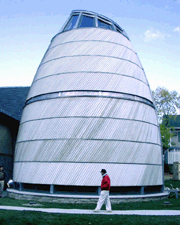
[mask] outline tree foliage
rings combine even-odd
[[[170,143],[170,141],[174,134],[173,133],[174,128],[170,126],[169,122],[169,118],[176,118],[173,116],[177,115],[177,108],[180,108],[180,95],[175,91],[169,91],[164,87],[157,87],[155,91],[152,92],[157,113],[159,123],[160,123],[161,138],[162,140],[163,148],[164,150],[170,147],[170,144],[173,145],[173,143]]]
[[[176,115],[177,113],[177,108],[180,108],[180,95],[175,91],[169,91],[164,87],[157,87],[155,91],[152,92],[153,95],[158,117],[159,123],[163,122],[162,121],[163,116],[166,115],[170,116],[171,115]]]
[[[171,142],[170,144],[170,141],[171,139],[174,135],[173,131],[172,133],[173,127],[168,127],[163,124],[160,124],[161,139],[162,141],[163,149],[165,150],[169,148],[171,143],[171,145],[173,145],[175,144]]]

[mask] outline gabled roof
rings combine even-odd
[[[30,87],[0,87],[0,113],[3,113],[19,121],[20,121],[22,113],[22,112],[26,99]]]
[[[167,116],[167,115],[163,117],[163,124],[167,125],[167,122],[169,122],[169,125],[172,127],[176,127],[174,128],[179,127],[180,127],[180,115],[175,115]]]

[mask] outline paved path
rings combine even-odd
[[[37,208],[23,207],[5,206],[0,206],[0,210],[9,210],[28,211],[34,211],[50,213],[71,214],[94,214],[117,215],[137,215],[160,216],[180,216],[180,210],[120,210],[114,210],[111,212],[107,212],[104,210],[99,211],[98,213],[93,211],[94,210],[76,209],[68,209],[50,208]]]

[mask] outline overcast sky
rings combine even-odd
[[[0,0],[0,86],[30,86],[33,80],[34,76],[44,54],[48,47],[53,36],[57,34],[69,16],[72,10],[80,9],[93,11],[108,17],[118,23],[127,33],[137,53],[144,68],[149,83],[152,90],[155,90],[157,86],[163,86],[170,90],[177,90],[180,94],[180,0],[88,0]]]

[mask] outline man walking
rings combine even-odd
[[[101,209],[102,206],[105,202],[106,210],[109,212],[111,212],[111,205],[109,197],[110,185],[110,179],[108,175],[107,176],[107,171],[104,169],[102,169],[101,172],[103,178],[101,184],[101,191],[99,199],[96,207],[94,211],[97,212]]]

